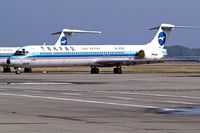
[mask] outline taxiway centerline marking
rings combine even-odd
[[[134,99],[142,101],[148,101],[155,102],[158,100],[148,100],[150,99],[146,100],[143,99],[141,100],[137,98],[138,99],[134,98],[125,97],[111,96],[107,96],[110,98],[120,99],[127,100],[134,100]],[[163,101],[163,103],[168,103],[179,104],[192,105],[197,105],[197,103],[188,102],[176,101]]]
[[[123,97],[113,96],[109,96],[109,98],[120,99],[128,100],[132,100],[136,98]]]
[[[109,102],[98,101],[92,100],[88,100],[76,99],[64,98],[54,97],[44,96],[30,95],[18,94],[4,93],[0,93],[0,95],[8,96],[23,97],[34,98],[41,99],[45,99],[56,100],[65,101],[80,102],[85,103],[100,104],[110,105],[121,106],[131,107],[144,108],[150,109],[155,108],[166,110],[172,110],[174,109],[168,108],[164,108],[156,106],[139,105],[135,104],[125,104],[121,103]]]
[[[38,82],[30,82],[24,83],[18,82],[20,83],[8,83],[6,84],[13,85],[69,85],[73,83],[63,83],[49,82],[40,83]]]
[[[99,92],[111,94],[120,94],[135,95],[150,96],[163,97],[178,98],[194,99],[200,99],[200,97],[185,96],[171,95],[156,94],[148,93],[140,93],[126,92],[115,92],[101,91],[97,91],[95,92]]]
[[[66,95],[70,95],[79,96],[84,94],[74,93],[60,93]]]
[[[176,104],[180,104],[193,105],[198,104],[196,103],[186,102],[174,101],[166,101],[164,102]]]

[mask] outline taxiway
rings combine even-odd
[[[64,73],[55,73],[41,74],[37,73],[16,75],[12,73],[10,74],[6,74],[0,73],[0,132],[41,133],[41,132],[56,133],[54,132],[63,133],[69,132],[72,133],[86,133],[90,132],[97,133],[130,133],[134,132],[141,133],[199,133],[200,129],[199,125],[200,121],[200,114],[199,110],[200,104],[200,74],[184,73],[174,73],[169,74],[163,73],[154,73],[144,74],[146,73],[116,75],[112,74],[105,74],[93,75],[80,73],[76,74]]]

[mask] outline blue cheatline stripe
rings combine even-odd
[[[51,58],[58,57],[98,57],[113,56],[130,56],[130,54],[119,54],[115,55],[111,54],[105,55],[97,54],[99,55],[82,55],[77,54],[73,55],[43,55],[29,56],[28,57],[32,58],[36,57],[34,58],[42,58],[47,57]],[[135,56],[134,54],[133,56]]]
[[[43,57],[41,58],[46,57],[94,57],[109,56],[134,56],[136,55],[135,51],[134,53],[126,52],[58,52],[56,53],[38,53],[34,54],[31,56],[29,57],[36,57],[38,58]]]
[[[57,58],[70,57],[74,58],[72,57],[103,57],[114,56],[112,57],[117,56],[115,57],[120,56],[137,56],[137,53],[135,52],[53,52],[55,53],[51,52],[39,53],[38,52],[36,53],[29,54],[25,56],[12,56],[12,58]]]
[[[7,53],[3,54],[5,53],[0,53],[0,58],[6,58],[12,56],[13,53]]]

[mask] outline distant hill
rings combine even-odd
[[[189,48],[182,46],[177,45],[175,46],[166,46],[165,48],[167,49],[168,57],[176,57],[179,56],[177,57],[182,56],[200,56],[200,48]]]

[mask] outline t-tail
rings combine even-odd
[[[174,28],[176,26],[169,24],[162,24],[158,27],[155,27],[150,29],[150,30],[154,30],[158,29],[158,31],[153,39],[148,45],[153,46],[151,47],[164,48],[164,46],[171,32]]]
[[[146,45],[143,49],[138,52],[138,58],[155,59],[159,59],[165,57],[167,55],[167,51],[164,47],[168,39],[170,34],[174,28],[179,29],[200,29],[200,27],[186,26],[177,26],[170,24],[161,24],[160,26],[149,29],[150,30],[158,30],[158,31],[151,42]]]
[[[102,32],[98,31],[90,31],[82,30],[68,29],[63,29],[63,30],[59,32],[53,33],[50,35],[55,35],[60,34],[60,35],[56,43],[54,44],[57,46],[63,45],[67,45],[68,43],[68,37],[75,33],[80,33],[95,34],[99,34]]]
[[[158,30],[158,31],[153,39],[149,44],[150,45],[154,46],[152,47],[163,48],[166,43],[167,39],[168,39],[171,32],[174,28],[179,29],[200,29],[200,27],[188,26],[177,26],[170,24],[162,24],[158,27],[155,27],[148,30]]]

